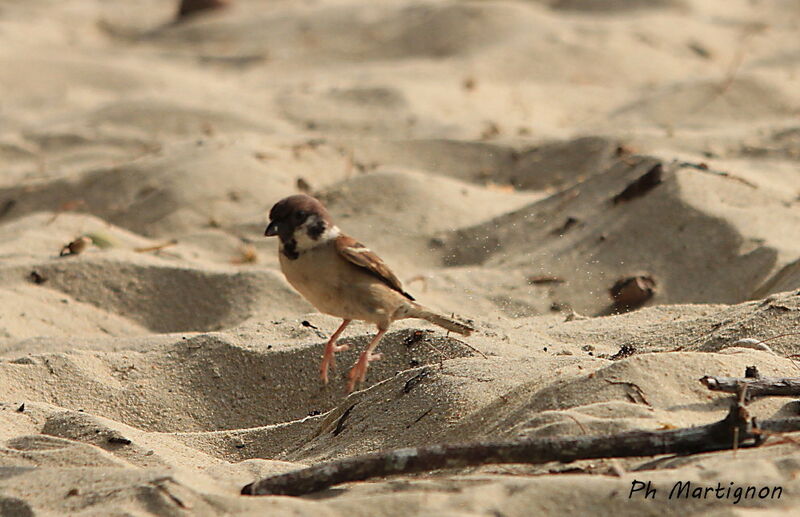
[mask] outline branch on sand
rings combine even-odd
[[[245,486],[242,490],[243,495],[302,495],[325,489],[337,484],[393,475],[425,472],[441,469],[506,463],[539,464],[553,461],[568,462],[585,459],[650,456],[664,454],[687,454],[755,446],[760,445],[768,433],[800,431],[800,418],[769,420],[757,424],[745,408],[737,399],[725,419],[715,423],[689,428],[658,431],[632,431],[613,435],[543,438],[504,442],[488,442],[459,445],[443,445],[404,449],[349,458],[266,478]]]
[[[784,378],[754,377],[737,378],[733,377],[726,377],[704,376],[699,381],[710,390],[731,393],[736,393],[745,386],[746,388],[746,394],[745,401],[751,400],[757,397],[766,396],[800,396],[800,378]]]

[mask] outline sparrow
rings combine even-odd
[[[400,281],[379,256],[358,241],[342,232],[334,223],[329,213],[320,201],[311,196],[300,194],[284,198],[272,207],[265,235],[279,237],[279,260],[281,269],[288,282],[319,311],[343,319],[342,323],[326,343],[320,370],[320,377],[324,383],[328,383],[328,369],[335,366],[334,353],[350,349],[348,344],[337,345],[337,339],[353,319],[376,324],[377,333],[362,352],[349,373],[347,389],[351,393],[358,382],[364,382],[369,363],[380,359],[383,354],[373,353],[393,321],[409,318],[424,319],[448,330],[467,336],[474,330],[471,326],[422,306],[403,287]]]

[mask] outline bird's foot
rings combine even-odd
[[[348,374],[349,381],[348,382],[348,392],[352,392],[354,389],[357,383],[365,381],[366,373],[370,362],[379,360],[383,357],[381,353],[374,354],[365,350],[360,356],[358,360]]]
[[[335,343],[329,342],[326,346],[322,362],[320,366],[320,376],[323,382],[326,384],[328,383],[328,372],[329,368],[335,369],[335,353],[349,350],[350,346],[349,344],[336,345]]]

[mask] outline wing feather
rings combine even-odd
[[[336,246],[337,250],[341,256],[353,264],[366,270],[371,274],[379,279],[391,288],[395,290],[410,300],[415,300],[412,296],[403,290],[401,282],[383,261],[380,257],[370,250],[365,246],[351,237],[342,235],[336,239]]]

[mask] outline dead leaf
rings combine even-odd
[[[63,257],[64,256],[75,255],[82,253],[92,243],[92,239],[90,237],[83,235],[74,240],[66,245],[62,248],[59,255]]]
[[[231,260],[231,263],[236,264],[252,264],[258,262],[258,254],[256,248],[251,244],[244,244],[239,251],[239,256],[238,256]]]
[[[651,276],[644,274],[620,279],[610,288],[609,292],[614,302],[615,309],[621,312],[625,312],[639,307],[655,295],[656,282]]]
[[[180,20],[186,17],[206,11],[223,8],[231,5],[232,0],[182,0],[180,4],[176,18]]]
[[[312,188],[310,184],[307,180],[302,177],[298,177],[296,181],[296,186],[299,191],[306,194],[310,194],[312,192]]]
[[[488,182],[484,185],[486,189],[492,191],[506,193],[514,193],[516,190],[514,186],[509,184],[500,184],[492,182]]]

